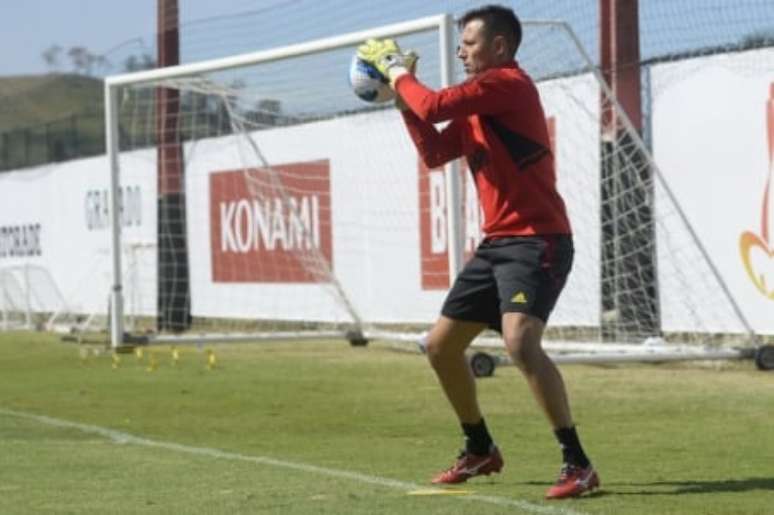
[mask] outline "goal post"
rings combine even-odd
[[[453,19],[448,13],[342,35],[284,47],[202,62],[108,77],[105,81],[105,104],[106,146],[110,164],[111,244],[113,276],[110,297],[110,340],[113,347],[119,346],[124,340],[124,300],[122,274],[122,232],[120,216],[121,206],[120,186],[121,182],[119,127],[119,97],[121,88],[134,87],[177,87],[180,80],[223,71],[278,61],[355,46],[370,38],[398,37],[422,32],[437,31],[440,68],[440,85],[447,86],[453,82]],[[457,270],[462,266],[461,248],[456,235],[460,234],[460,213],[451,209],[448,219],[448,232],[450,239],[448,262],[450,270]],[[446,190],[448,199],[459,198],[459,174],[456,162],[447,166],[448,179]],[[355,332],[361,332],[356,314],[349,308],[355,325]],[[258,150],[256,155],[261,158],[263,167],[270,167]],[[248,143],[254,151],[258,149],[248,137]],[[233,116],[226,100],[226,110]]]
[[[346,67],[357,45],[368,38],[399,37],[402,48],[420,49],[420,79],[436,89],[456,82],[463,76],[455,59],[454,19],[449,15],[439,15],[309,42],[220,59],[110,77],[105,82],[107,145],[111,171],[112,283],[110,299],[111,343],[115,348],[125,342],[126,251],[133,247],[132,320],[154,319],[156,235],[121,223],[121,187],[126,184],[154,191],[155,146],[160,139],[154,132],[155,88],[172,88],[180,91],[181,113],[177,132],[185,149],[185,197],[190,265],[192,329],[182,334],[147,334],[148,340],[210,342],[347,337],[356,343],[371,338],[416,342],[436,318],[447,289],[482,237],[475,185],[463,160],[430,171],[420,161],[395,108],[361,103],[346,85]],[[545,109],[560,190],[566,202],[575,238],[576,257],[573,271],[549,323],[546,346],[550,350],[643,349],[642,342],[667,343],[668,357],[706,345],[734,356],[734,346],[755,346],[755,334],[654,159],[570,25],[553,20],[524,20],[525,36],[518,61],[535,80]],[[601,98],[608,102],[622,126],[609,143],[611,201],[616,207],[616,231],[602,238]],[[600,269],[613,270],[613,299],[656,299],[634,307],[646,316],[632,318],[604,307]],[[655,256],[656,266],[641,270],[629,255],[633,247]],[[145,219],[154,220],[155,202],[142,205]]]

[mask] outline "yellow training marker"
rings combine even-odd
[[[211,370],[216,366],[217,360],[213,350],[208,348],[207,353],[207,367],[210,371]]]
[[[148,372],[152,372],[155,371],[158,365],[155,353],[151,352],[149,354],[149,363],[147,369]]]
[[[117,352],[114,351],[112,354],[112,368],[115,369],[119,368],[120,362],[120,357]]]
[[[417,496],[447,495],[469,495],[475,492],[469,490],[447,489],[431,488],[429,489],[422,489],[411,491],[406,493],[406,495]]]
[[[180,357],[180,353],[178,348],[173,346],[172,349],[172,354],[173,366],[177,366],[179,363]]]
[[[143,349],[140,347],[136,347],[135,350],[136,359],[141,360],[143,359]]]

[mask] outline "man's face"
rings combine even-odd
[[[473,19],[465,25],[461,33],[459,46],[457,52],[457,57],[462,61],[465,71],[468,76],[473,76],[499,64],[500,59],[492,43],[486,36],[482,21],[478,19]]]

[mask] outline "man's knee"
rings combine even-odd
[[[512,360],[517,367],[526,372],[531,371],[539,367],[545,358],[541,345],[544,323],[535,317],[506,315],[504,318],[503,331],[504,343]]]
[[[510,356],[515,366],[524,372],[531,373],[536,372],[540,368],[545,357],[544,352],[539,344],[531,343],[523,340],[519,340],[514,342],[506,343]]]
[[[464,346],[460,345],[450,338],[436,337],[430,336],[426,342],[426,353],[431,364],[435,367],[441,365],[446,362],[453,359],[457,359],[460,355],[464,354]]]
[[[482,324],[454,321],[443,317],[430,332],[427,337],[425,344],[425,348],[429,361],[434,367],[441,366],[445,363],[460,359],[469,345],[475,337],[486,326]]]

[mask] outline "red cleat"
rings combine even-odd
[[[600,483],[598,475],[591,465],[585,468],[573,465],[566,464],[562,467],[559,479],[546,493],[546,499],[560,499],[579,496],[586,492],[590,492],[595,488],[599,487]]]
[[[473,477],[481,475],[487,475],[500,472],[504,463],[499,450],[496,446],[492,446],[490,453],[486,455],[477,455],[462,451],[454,465],[447,470],[439,474],[431,480],[433,484],[451,484],[462,483]]]

